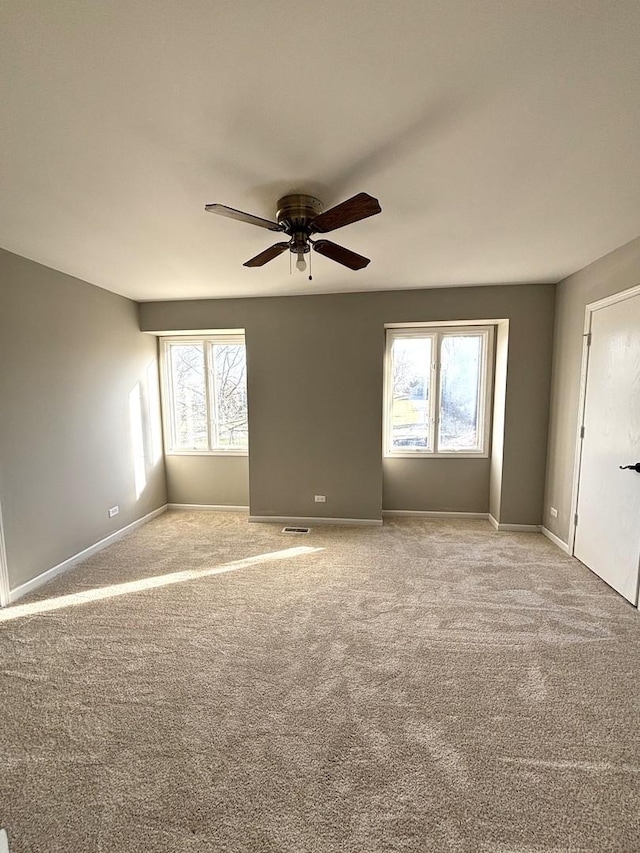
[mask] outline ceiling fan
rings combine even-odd
[[[297,256],[296,268],[303,272],[307,266],[304,256],[313,248],[318,253],[353,270],[363,269],[371,260],[326,239],[312,240],[310,235],[317,233],[323,234],[380,213],[381,209],[378,200],[363,192],[323,212],[323,205],[316,197],[300,193],[284,195],[277,203],[276,221],[272,221],[216,203],[206,205],[204,210],[288,235],[290,239],[286,242],[278,242],[243,264],[247,267],[260,267],[288,250]]]

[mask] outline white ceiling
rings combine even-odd
[[[0,5],[0,124],[2,128],[2,190],[0,196],[0,246],[137,300],[264,295],[492,283],[556,281],[640,234],[640,3],[636,0],[302,0],[109,0],[4,0]],[[383,214],[332,233],[329,238],[373,259],[368,268],[355,273],[315,254],[312,283],[301,273],[290,274],[287,254],[256,270],[241,264],[280,238],[268,231],[204,213],[204,203],[219,202],[273,219],[278,197],[291,189],[316,193],[328,207],[362,190],[380,198]]]

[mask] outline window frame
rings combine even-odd
[[[467,323],[463,325],[435,324],[392,325],[386,327],[383,409],[383,458],[421,458],[425,459],[446,458],[470,459],[488,458],[490,454],[491,414],[491,402],[493,394],[493,357],[494,327],[485,323]],[[440,415],[441,383],[440,379],[442,339],[448,335],[469,335],[482,337],[481,367],[479,371],[480,383],[478,399],[480,450],[453,450],[439,451],[438,446]],[[393,449],[390,445],[392,434],[392,351],[394,339],[412,337],[433,337],[432,352],[429,411],[429,448]]]
[[[160,360],[162,395],[162,416],[166,456],[235,456],[244,457],[248,456],[248,448],[228,448],[214,447],[213,440],[216,432],[215,415],[215,380],[211,355],[213,344],[243,344],[246,358],[246,341],[244,331],[235,331],[229,332],[218,332],[205,335],[189,335],[160,337],[161,355]],[[207,419],[207,449],[189,449],[176,447],[174,398],[170,354],[172,346],[189,343],[203,345],[205,380],[205,392]]]

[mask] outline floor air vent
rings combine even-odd
[[[282,529],[282,533],[293,534],[306,534],[310,532],[310,528],[306,527],[299,527],[287,526]]]

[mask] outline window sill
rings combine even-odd
[[[489,453],[483,452],[456,452],[436,453],[418,451],[414,452],[396,452],[383,454],[385,459],[419,459],[423,460],[436,459],[489,459]]]
[[[214,451],[206,450],[170,450],[165,453],[166,456],[221,456],[248,457],[248,451],[244,450],[218,450]]]

